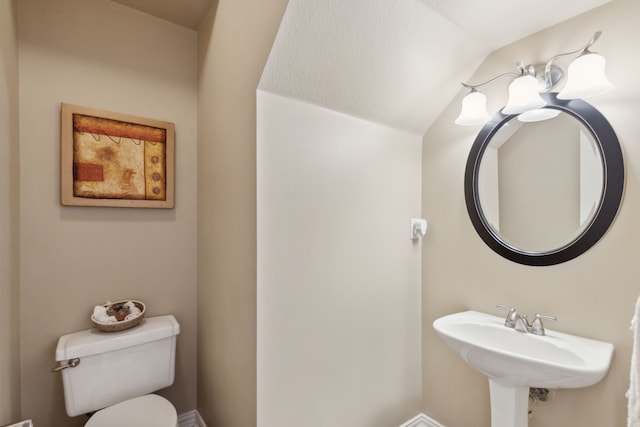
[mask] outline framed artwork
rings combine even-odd
[[[133,207],[146,208],[174,208],[174,175],[175,127],[172,123],[62,103],[61,108],[61,204],[71,206]]]

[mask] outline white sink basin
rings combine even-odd
[[[439,318],[433,323],[433,327],[446,343],[450,347],[467,363],[485,375],[505,385],[517,385],[546,388],[576,388],[590,386],[600,381],[606,374],[609,368],[614,349],[612,344],[562,333],[547,329],[546,336],[538,336],[533,334],[520,332],[504,326],[504,318],[474,311],[466,311]]]
[[[504,326],[504,318],[474,311],[466,311],[445,316],[434,321],[433,327],[447,345],[472,367],[489,377],[491,404],[491,427],[527,427],[527,422],[529,387],[550,388],[576,388],[590,386],[600,381],[608,372],[614,349],[612,344],[558,332],[547,329],[545,337],[514,330]]]

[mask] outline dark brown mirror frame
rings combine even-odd
[[[491,140],[504,124],[517,117],[517,115],[505,115],[500,112],[496,113],[483,127],[476,138],[470,151],[466,166],[464,184],[467,210],[474,228],[485,243],[494,251],[505,258],[518,263],[533,266],[550,266],[568,261],[584,253],[599,241],[606,233],[615,219],[623,198],[625,177],[624,159],[618,138],[609,122],[595,107],[580,99],[568,100],[559,100],[556,93],[540,94],[547,102],[546,108],[556,109],[566,113],[578,120],[591,132],[602,159],[604,185],[601,200],[596,213],[588,225],[578,237],[559,248],[550,251],[536,252],[526,251],[508,244],[495,232],[483,215],[479,200],[478,183],[478,171],[483,154]]]

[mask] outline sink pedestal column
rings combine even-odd
[[[489,378],[491,410],[491,427],[528,427],[528,410],[529,386],[510,386],[502,384],[491,378]]]

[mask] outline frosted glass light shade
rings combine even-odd
[[[557,97],[560,99],[570,99],[583,98],[601,94],[609,91],[613,89],[614,85],[606,78],[604,70],[606,61],[604,57],[596,53],[588,52],[575,59],[570,65],[568,69],[568,79],[566,85],[560,92]]]
[[[529,75],[525,75],[515,79],[509,86],[509,98],[506,106],[502,109],[502,113],[506,115],[516,114],[520,114],[530,110],[541,108],[547,104],[540,96],[538,92],[538,83],[536,77]]]
[[[546,108],[539,109],[528,111],[519,115],[518,120],[522,122],[536,122],[551,119],[559,115],[561,111],[559,110]]]
[[[480,125],[486,123],[490,117],[486,107],[487,98],[483,93],[473,90],[462,99],[462,109],[459,116],[455,121],[455,124],[465,126],[469,126]]]

